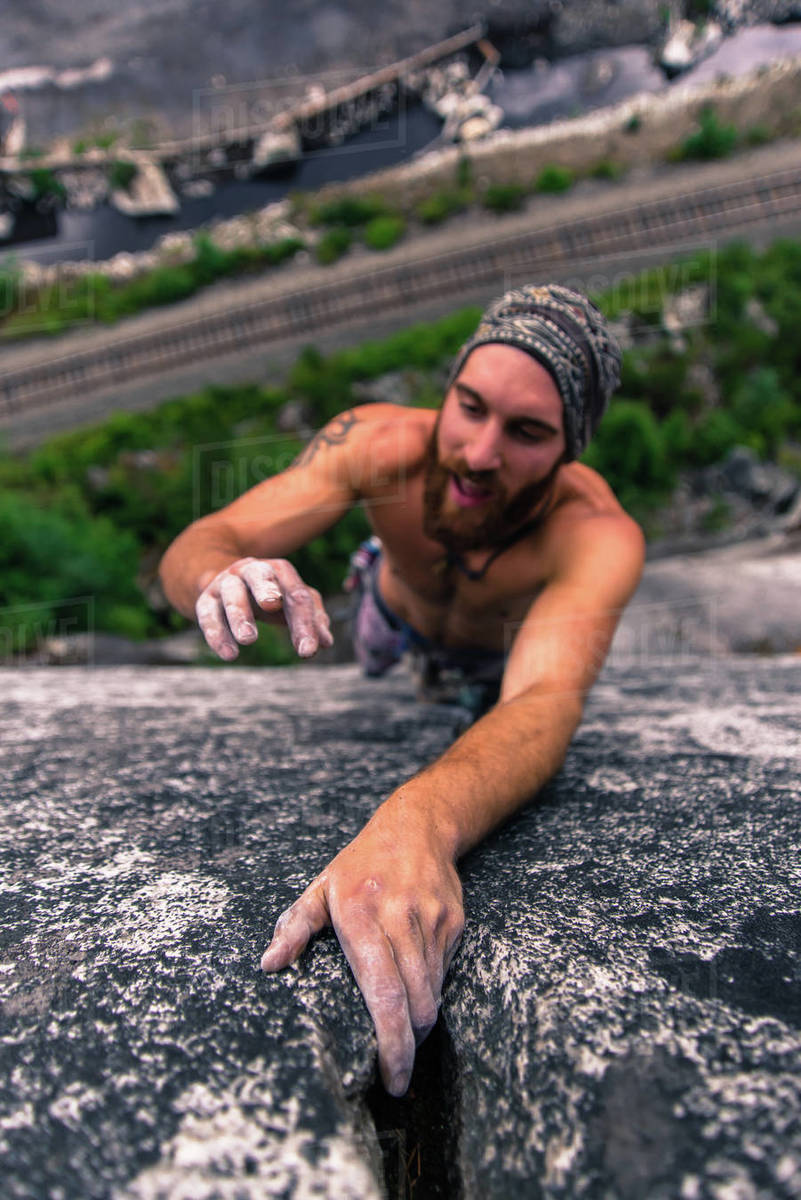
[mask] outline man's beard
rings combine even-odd
[[[543,479],[527,485],[511,497],[506,489],[493,478],[491,472],[480,473],[472,472],[463,459],[455,460],[448,468],[439,462],[437,446],[438,419],[425,452],[424,465],[423,530],[426,536],[441,543],[450,551],[458,553],[494,547],[506,541],[539,509],[544,515],[561,461],[561,456]],[[479,505],[445,513],[444,509],[449,481],[454,473],[474,484],[492,491],[492,495]]]

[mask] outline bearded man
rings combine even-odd
[[[377,403],[354,408],[328,423],[290,468],[256,486],[222,510],[193,523],[168,549],[160,570],[167,597],[186,616],[196,615],[208,645],[227,661],[257,637],[256,620],[286,623],[296,652],[305,659],[333,642],[321,595],[306,585],[286,557],[331,526],[354,504],[361,503],[375,535],[357,557],[360,598],[353,642],[366,674],[382,674],[409,649],[415,654],[423,696],[438,698],[444,688],[469,708],[473,721],[440,758],[394,790],[355,839],[332,860],[280,918],[260,966],[274,972],[295,961],[318,930],[332,923],[376,1027],[381,1076],[388,1091],[401,1096],[408,1087],[416,1047],[436,1022],[443,980],[464,927],[457,862],[460,857],[536,794],[561,766],[623,609],[640,580],[644,556],[644,537],[600,475],[578,461],[619,381],[620,352],[599,311],[582,294],[553,284],[514,289],[488,307],[475,333],[456,356],[440,412]]]

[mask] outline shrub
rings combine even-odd
[[[664,495],[673,483],[673,470],[666,453],[659,427],[648,406],[644,402],[621,398],[612,403],[584,457],[584,461],[600,472],[617,494],[625,508],[631,507],[644,497],[654,500]]]
[[[677,160],[691,159],[708,160],[727,156],[732,153],[738,143],[738,133],[736,127],[720,123],[712,106],[706,104],[699,115],[699,128],[682,142],[676,153]]]
[[[403,237],[406,227],[405,220],[401,216],[388,215],[374,217],[367,225],[364,232],[364,241],[372,250],[384,250],[393,246]]]
[[[731,399],[731,412],[744,434],[743,439],[761,456],[774,456],[791,425],[798,426],[798,419],[801,414],[781,385],[776,371],[773,367],[763,366],[755,369],[740,382]]]
[[[494,212],[501,213],[516,211],[522,208],[527,191],[523,185],[512,183],[500,184],[490,184],[482,196],[482,205]]]
[[[546,193],[560,193],[569,189],[574,181],[574,173],[568,168],[553,164],[549,164],[542,169],[536,179],[534,186],[536,191]]]
[[[626,133],[633,134],[638,133],[642,126],[642,119],[640,115],[634,112],[627,120],[623,128]]]
[[[262,248],[261,253],[265,261],[270,265],[278,265],[297,254],[300,250],[305,248],[305,244],[302,239],[294,237],[286,237],[277,242]]]
[[[65,187],[51,170],[44,168],[39,168],[31,171],[29,175],[34,195],[34,202],[46,198],[54,198],[61,201],[65,200],[67,193]]]
[[[598,162],[589,170],[589,177],[613,181],[620,179],[626,169],[619,163],[609,159],[603,159]]]
[[[127,160],[116,160],[110,164],[108,171],[109,184],[113,189],[122,190],[127,190],[138,173],[138,168],[136,164]]]
[[[724,409],[713,409],[696,423],[692,444],[688,449],[688,456],[691,462],[701,466],[716,463],[725,457],[729,450],[739,443],[741,439],[740,427],[732,415]]]
[[[311,224],[317,224],[354,228],[366,224],[374,219],[387,213],[387,204],[380,195],[369,194],[362,196],[345,196],[323,203],[312,209],[310,216]]]
[[[52,511],[17,493],[3,491],[0,495],[0,520],[4,533],[0,554],[0,604],[4,609],[4,633],[13,639],[15,649],[29,649],[58,606],[59,616],[66,616],[70,601],[92,594],[95,598],[95,618],[99,628],[110,629],[106,621],[114,603],[136,604],[142,601],[134,582],[138,563],[136,543],[130,535],[116,529],[107,519],[91,519],[73,495],[68,503],[73,513]],[[88,610],[84,601],[75,605],[75,621],[86,620]]]
[[[456,213],[464,211],[468,207],[469,197],[463,189],[445,189],[436,191],[418,204],[415,210],[416,215],[422,223],[431,225],[440,223]]]
[[[334,262],[347,252],[352,242],[351,230],[343,226],[335,226],[327,231],[321,238],[316,247],[316,257],[321,264],[328,265]]]

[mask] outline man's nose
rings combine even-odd
[[[464,458],[470,470],[478,472],[498,469],[502,462],[499,431],[490,423],[486,423],[480,431],[464,446],[463,451]]]

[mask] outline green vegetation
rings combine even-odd
[[[35,202],[48,198],[63,202],[66,198],[66,189],[54,172],[45,168],[39,168],[30,171],[29,176],[33,190],[33,198]]]
[[[353,228],[365,225],[376,218],[388,214],[389,208],[382,196],[371,194],[360,196],[347,195],[312,207],[309,212],[309,221],[315,225],[342,226]]]
[[[543,167],[535,180],[534,187],[536,191],[546,193],[560,193],[569,189],[574,181],[574,173],[568,168],[553,164],[549,164]]]
[[[642,126],[642,119],[640,115],[635,113],[629,117],[624,126],[624,131],[630,134],[635,134],[639,132]]]
[[[389,249],[403,237],[406,229],[406,222],[401,216],[391,215],[384,215],[373,218],[364,229],[364,242],[370,248],[379,251]]]
[[[497,213],[503,213],[520,210],[523,206],[527,192],[526,186],[513,183],[497,183],[488,185],[482,197],[482,204],[487,208]]]
[[[104,274],[92,273],[46,288],[40,289],[33,304],[30,295],[21,311],[14,304],[18,291],[13,274],[0,275],[0,293],[4,290],[13,303],[0,306],[0,339],[10,340],[28,336],[54,335],[75,324],[90,321],[110,323],[148,308],[168,304],[185,298],[220,278],[279,264],[295,254],[305,244],[297,238],[289,238],[271,245],[223,250],[216,246],[207,234],[201,233],[194,238],[194,258],[183,265],[163,265],[124,284],[114,285]]]
[[[0,520],[5,534],[0,552],[0,651],[33,646],[48,620],[70,616],[73,630],[88,620],[84,595],[95,597],[94,626],[99,630],[139,637],[162,635],[187,626],[172,610],[151,606],[144,596],[158,559],[173,537],[197,517],[219,509],[254,484],[288,466],[302,446],[298,437],[281,432],[278,415],[288,401],[302,401],[316,428],[357,402],[353,384],[395,371],[414,370],[420,403],[430,406],[439,394],[445,365],[474,328],[480,313],[475,307],[326,358],[308,346],[280,388],[249,386],[214,387],[143,413],[118,413],[97,427],[57,437],[23,458],[0,454]],[[628,510],[650,530],[683,469],[718,463],[734,445],[743,445],[801,474],[801,345],[796,332],[801,321],[801,242],[782,240],[761,254],[741,242],[652,270],[594,298],[611,319],[632,313],[652,331],[624,352],[621,387],[583,459],[605,475]],[[359,508],[292,557],[302,575],[325,595],[339,590],[352,547],[369,531]],[[714,301],[702,324],[685,330],[680,344],[660,331],[665,302],[679,290],[714,282]],[[261,626],[259,641],[241,653],[242,663],[294,661],[282,630]],[[212,276],[222,253],[208,238],[197,247],[196,261]],[[726,522],[724,506],[712,505],[705,522],[711,531]],[[752,317],[755,302],[763,313],[757,324]]]
[[[316,257],[321,264],[328,265],[334,262],[347,252],[352,242],[353,236],[351,230],[345,226],[333,226],[324,233],[316,247]]]
[[[672,161],[699,160],[710,160],[728,156],[736,149],[740,137],[735,126],[721,123],[711,105],[705,105],[701,111],[698,121],[698,129],[690,135],[677,147],[670,152],[668,157]]]
[[[109,165],[108,172],[109,184],[114,189],[127,190],[138,174],[138,168],[136,164],[128,160],[115,160]]]
[[[591,167],[588,173],[590,177],[605,180],[615,181],[621,178],[625,173],[625,168],[622,164],[610,159],[601,159]]]
[[[415,209],[415,215],[423,224],[430,225],[439,224],[455,214],[465,211],[470,205],[472,198],[471,194],[465,188],[447,188],[437,190],[420,202]]]

